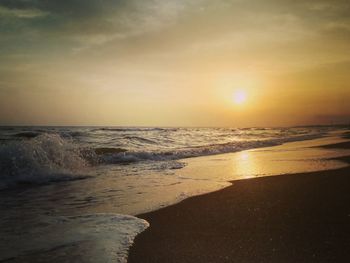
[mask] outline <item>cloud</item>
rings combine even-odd
[[[350,24],[346,15],[349,8],[347,1],[323,1],[261,0],[257,1],[229,0],[216,1],[204,0],[73,0],[69,1],[55,0],[0,0],[0,17],[0,56],[5,63],[34,59],[39,63],[43,60],[54,61],[64,57],[67,61],[71,58],[77,60],[83,60],[88,64],[97,61],[102,64],[109,60],[111,66],[124,61],[136,62],[142,59],[146,62],[170,65],[180,61],[190,64],[197,59],[197,65],[204,61],[217,61],[226,57],[238,63],[243,60],[248,64],[258,60],[260,64],[272,63],[270,53],[274,52],[288,66],[294,63],[297,67],[304,61],[331,60],[322,55],[326,48],[338,40],[336,53],[340,56],[349,39],[348,28]],[[319,52],[321,55],[315,58],[309,55],[313,52]]]
[[[146,57],[176,59],[186,61],[185,56],[190,60],[197,57],[199,61],[203,58],[215,59],[225,56],[233,60],[257,58],[265,61],[272,50],[278,57],[282,54],[286,64],[295,61],[291,57],[296,56],[300,63],[302,55],[307,61],[309,52],[319,52],[321,57],[327,46],[336,44],[339,56],[350,39],[350,22],[347,15],[350,11],[349,1],[339,0],[330,2],[325,0],[314,1],[310,0],[301,1],[283,0],[257,0],[253,1],[233,0],[212,1],[208,0],[73,0],[69,1],[55,0],[0,0],[0,57],[5,61],[20,61],[36,57],[36,61],[53,59],[63,56],[67,59],[72,56],[91,58],[91,61],[98,59],[117,60]]]
[[[69,52],[74,52],[86,49],[93,46],[97,46],[113,40],[123,39],[140,35],[159,30],[175,22],[180,13],[191,3],[201,0],[191,1],[187,0],[181,1],[147,0],[143,1],[133,0],[73,0],[69,1],[53,0],[0,0],[0,32],[8,41],[0,41],[0,46],[9,46],[9,42],[13,42],[11,49],[24,52],[20,45],[26,41],[27,50],[33,48],[35,53],[39,50],[56,48],[54,43],[59,43],[63,50],[66,46]]]
[[[284,0],[112,0],[0,0],[0,92],[6,96],[0,96],[0,105],[7,103],[9,109],[18,108],[27,113],[16,101],[20,96],[29,109],[36,108],[37,100],[44,103],[48,97],[60,110],[62,104],[80,105],[82,94],[91,96],[91,104],[85,104],[87,111],[95,101],[95,93],[105,90],[108,95],[102,95],[99,106],[102,112],[127,112],[116,106],[124,103],[127,110],[134,101],[137,108],[145,104],[136,99],[149,99],[148,94],[166,97],[172,94],[169,103],[178,96],[192,99],[203,94],[206,101],[212,100],[205,94],[220,89],[219,77],[245,76],[266,86],[277,87],[281,92],[291,87],[297,87],[293,94],[297,98],[305,98],[305,104],[319,96],[329,100],[334,95],[334,100],[326,107],[335,108],[338,97],[350,98],[347,89],[350,55],[348,51],[350,38],[349,25],[350,2],[346,0],[306,0],[302,1]],[[312,98],[305,96],[303,91],[312,86],[315,91]],[[333,114],[339,114],[348,105],[344,103]],[[112,108],[105,110],[105,100],[109,100]],[[270,101],[276,108],[279,102]],[[70,96],[73,89],[76,95]]]
[[[76,18],[83,17],[88,17],[105,12],[119,6],[128,1],[122,0],[105,0],[101,1],[91,0],[72,0],[68,1],[54,0],[1,0],[0,5],[1,5],[10,9],[37,9],[57,15],[72,16]]]
[[[186,1],[144,0],[146,1],[132,0],[72,0],[68,1],[54,0],[47,1],[45,0],[0,0],[0,8],[7,11],[8,13],[31,12],[34,10],[43,14],[49,14],[62,22],[67,27],[56,27],[58,24],[51,24],[47,21],[47,25],[50,29],[59,31],[63,29],[68,32],[72,32],[82,34],[123,31],[125,33],[132,28],[144,28],[145,26],[159,26],[163,23],[171,20],[175,18],[180,10],[185,7]],[[35,27],[35,24],[30,25]],[[45,23],[45,21],[40,22]]]
[[[0,17],[7,16],[13,16],[19,18],[34,18],[46,16],[50,13],[43,11],[42,11],[38,9],[11,9],[4,7],[0,6]]]

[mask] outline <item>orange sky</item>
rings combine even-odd
[[[229,1],[191,0],[128,0],[93,0],[55,1],[14,0],[0,2],[0,125],[103,125],[188,126],[270,126],[337,123],[350,121],[350,48],[350,1],[233,0]],[[246,93],[246,101],[239,105],[234,102],[233,93],[238,89]]]

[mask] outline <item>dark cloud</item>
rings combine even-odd
[[[54,53],[59,49],[64,50],[67,46],[69,51],[75,48],[79,48],[81,44],[77,39],[81,36],[92,35],[109,35],[118,32],[123,32],[126,27],[121,20],[123,17],[128,16],[128,12],[134,12],[130,1],[122,0],[72,0],[68,1],[56,0],[0,0],[0,33],[2,36],[0,39],[0,56],[12,53],[32,53],[44,52],[44,56]]]
[[[97,44],[101,48],[105,48],[108,54],[122,50],[127,50],[123,53],[136,53],[140,51],[156,49],[163,43],[163,52],[175,44],[184,48],[198,42],[208,43],[238,32],[245,32],[238,36],[236,42],[250,34],[255,34],[260,30],[268,35],[272,31],[276,32],[276,39],[286,37],[282,32],[294,27],[296,32],[306,33],[323,36],[328,41],[333,39],[345,42],[350,41],[350,22],[348,16],[350,12],[350,2],[343,0],[330,1],[322,0],[257,0],[253,1],[237,0],[225,0],[219,1],[201,0],[31,0],[0,0],[0,7],[10,10],[14,15],[5,14],[0,11],[0,32],[3,36],[0,40],[0,54],[21,52],[28,53],[53,53],[60,49],[67,52],[84,48]],[[182,14],[172,16],[171,11],[177,5]],[[33,14],[17,13],[21,11],[33,12]],[[270,41],[265,41],[267,46],[271,47]],[[37,16],[35,12],[42,12],[42,15]],[[155,29],[164,29],[154,33]],[[167,24],[172,26],[166,29]]]
[[[0,5],[8,8],[15,9],[23,9],[32,8],[36,7],[38,1],[34,1],[16,0],[1,0],[0,3]]]
[[[60,0],[0,0],[0,5],[7,8],[12,9],[37,9],[51,13],[56,15],[73,16],[77,18],[80,17],[85,17],[92,16],[106,12],[110,12],[124,5],[128,2],[125,0],[68,0],[70,1]]]
[[[10,32],[18,34],[25,34],[30,31],[35,31],[42,36],[53,35],[57,37],[64,37],[71,34],[78,35],[109,33],[119,31],[123,29],[121,20],[130,13],[135,12],[133,9],[132,1],[120,0],[72,0],[68,1],[56,0],[0,0],[0,7],[5,8],[6,12],[0,12],[0,32],[5,33]]]

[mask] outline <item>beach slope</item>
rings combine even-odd
[[[199,196],[192,197],[178,204],[154,212],[138,215],[150,223],[150,227],[136,238],[134,246],[130,249],[128,263],[165,262],[276,262],[350,262],[350,167],[335,170],[269,177],[234,181],[232,186],[219,191]],[[350,144],[346,143],[334,146],[348,148]],[[342,161],[350,162],[350,157],[343,157]]]

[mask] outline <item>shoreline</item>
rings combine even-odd
[[[135,235],[148,223],[136,217],[133,224],[130,220],[123,220],[130,215],[146,215],[146,212],[157,214],[162,208],[175,206],[195,196],[200,200],[210,194],[218,194],[232,183],[236,184],[239,179],[254,178],[262,176],[272,176],[300,171],[310,171],[314,169],[335,169],[348,165],[335,159],[340,156],[350,155],[350,150],[317,149],[312,146],[338,143],[348,141],[338,137],[340,133],[333,133],[326,137],[310,140],[291,142],[276,146],[266,147],[231,153],[197,157],[186,159],[187,165],[182,169],[176,169],[166,175],[161,171],[148,174],[142,174],[142,185],[136,176],[115,178],[113,170],[100,170],[106,172],[103,177],[96,176],[86,180],[55,184],[51,184],[38,188],[21,189],[19,194],[14,191],[3,195],[2,209],[6,216],[2,220],[2,227],[4,243],[0,248],[8,253],[3,255],[3,260],[8,259],[12,262],[48,262],[69,262],[72,260],[89,261],[113,261],[117,255],[117,261],[126,262],[129,249],[133,242]],[[178,215],[176,214],[161,223],[163,227],[161,234],[171,233],[177,226],[168,226],[173,219],[177,220]],[[108,219],[114,217],[112,224],[115,232],[110,231],[103,233],[103,228],[109,227]],[[117,191],[130,186],[140,187],[128,191],[129,195],[124,195]],[[215,215],[221,214],[213,212],[209,211],[196,221]],[[192,233],[188,232],[186,238],[195,237]],[[219,231],[213,230],[213,234],[221,235]],[[57,225],[49,223],[58,221],[62,223]],[[145,262],[142,257],[135,262]],[[209,231],[212,226],[204,226]],[[41,236],[44,236],[46,241],[42,242]],[[8,249],[5,243],[12,244]],[[182,237],[177,243],[184,242]],[[26,204],[18,208],[17,204]],[[156,246],[153,252],[160,250]],[[16,236],[12,233],[23,233]],[[225,204],[226,200],[218,202]],[[158,226],[153,221],[152,226]],[[109,234],[114,241],[109,240]],[[178,248],[174,251],[184,251]],[[242,196],[234,199],[241,200]],[[179,262],[186,262],[182,258]],[[97,236],[93,233],[102,233]],[[193,218],[191,214],[189,221]],[[130,213],[125,211],[135,211]],[[170,261],[165,258],[165,262]]]
[[[331,170],[255,178],[231,181],[232,185],[217,191],[189,198],[179,203],[148,213],[136,215],[150,223],[150,227],[136,237],[134,245],[130,249],[128,262],[266,262],[343,262],[350,259],[350,253],[347,248],[350,241],[348,234],[350,230],[350,197],[348,193],[350,186],[350,167]],[[350,148],[349,142],[332,145],[322,146],[328,148]],[[350,163],[350,156],[336,159]]]

